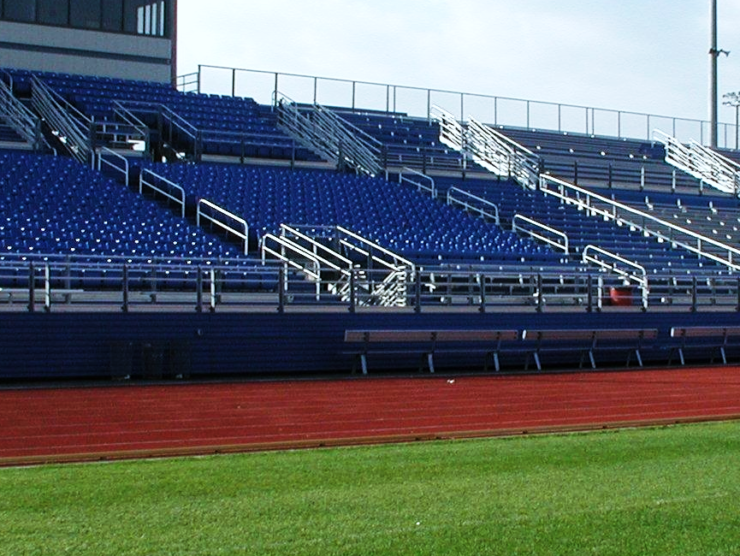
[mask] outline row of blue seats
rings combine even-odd
[[[476,256],[498,253],[517,253],[523,256],[548,252],[547,248],[465,214],[461,211],[434,201],[408,187],[402,187],[379,178],[372,178],[315,170],[284,170],[274,168],[204,164],[194,165],[153,164],[153,170],[182,185],[194,197],[208,199],[244,217],[258,235],[278,232],[280,224],[343,225],[394,250],[410,255],[423,251],[465,254]]]
[[[0,153],[0,251],[6,253],[38,252],[113,255],[143,255],[164,257],[203,258],[240,257],[240,248],[225,243],[176,217],[172,213],[96,172],[67,158],[21,153]]]

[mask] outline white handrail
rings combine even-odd
[[[123,156],[107,147],[103,147],[99,149],[97,159],[97,171],[102,171],[103,164],[124,175],[124,184],[128,187],[129,181],[129,176],[130,172],[128,160]],[[115,160],[119,160],[123,162],[123,166],[119,167],[111,161],[104,159],[104,154],[114,157]]]
[[[735,248],[709,237],[700,234],[614,200],[608,198],[557,178],[542,174],[540,178],[540,190],[544,193],[560,199],[564,202],[576,205],[593,214],[598,214],[609,220],[626,223],[661,241],[666,241],[682,247],[693,253],[727,266],[733,270],[740,270],[740,264],[734,264],[733,259],[740,261],[740,249]],[[703,250],[703,245],[711,245],[727,253],[727,259]],[[687,236],[696,241],[696,246],[676,238],[675,234]],[[648,227],[648,223],[653,223],[671,232],[663,232]],[[603,204],[606,208],[595,207],[594,201]],[[557,186],[557,190],[549,189],[550,182]],[[573,192],[576,196],[569,196],[568,191]]]
[[[415,270],[415,264],[409,260],[404,258],[397,254],[345,228],[341,226],[337,226],[337,230],[342,233],[369,246],[390,257],[398,264],[399,263],[409,268],[413,273]]]
[[[457,121],[453,115],[436,105],[431,108],[430,117],[438,122],[440,129],[440,134],[439,138],[442,143],[457,151],[464,151],[465,134],[463,126]]]
[[[535,238],[545,242],[552,246],[563,250],[565,254],[569,254],[569,240],[567,234],[561,231],[522,215],[516,214],[512,221],[512,232],[522,231]],[[559,243],[541,234],[517,224],[518,221],[522,221],[535,227],[553,234],[563,239],[563,243]]]
[[[403,183],[406,182],[416,187],[418,191],[428,191],[433,199],[437,199],[437,189],[433,178],[419,171],[404,166],[399,174],[399,183]],[[429,185],[426,184],[421,181],[417,181],[404,175],[409,173],[428,181]]]
[[[539,158],[531,151],[492,128],[477,121],[471,117],[468,124],[465,147],[475,161],[482,166],[498,175],[516,178],[521,184],[531,188],[536,187],[539,170]]]
[[[143,189],[145,185],[169,199],[174,201],[181,206],[181,217],[185,218],[186,212],[186,195],[183,187],[176,183],[146,168],[141,170],[139,178],[139,193],[143,195]],[[144,176],[148,174],[157,180],[161,181],[170,186],[177,192],[179,192],[179,198],[170,192],[158,186],[152,181],[147,180]]]
[[[657,129],[653,133],[653,138],[663,144],[666,152],[665,159],[668,163],[709,185],[723,192],[732,194],[737,196],[740,191],[740,166],[728,159],[692,140],[686,146],[673,137]]]
[[[289,237],[285,234],[293,235],[309,243],[315,250],[319,250],[324,252],[344,263],[349,270],[353,267],[353,262],[339,253],[333,250],[293,227],[282,223],[280,227],[281,231],[281,237]],[[341,267],[337,266],[335,267],[331,267],[341,271]]]
[[[649,297],[649,284],[646,269],[641,265],[609,251],[594,245],[588,245],[583,249],[582,256],[582,260],[585,264],[591,262],[606,270],[612,271],[627,279],[635,282],[641,288],[642,306],[647,310]],[[636,270],[640,274],[631,273],[617,267],[617,264],[610,264],[588,253],[592,251],[596,252]]]
[[[199,199],[197,203],[196,222],[198,226],[201,226],[201,217],[205,219],[243,240],[243,253],[248,255],[248,250],[249,228],[246,220],[226,210],[212,202],[205,199]],[[203,205],[239,223],[242,227],[243,231],[237,229],[223,222],[208,214],[201,209]]]
[[[448,189],[447,194],[447,204],[451,206],[460,206],[467,210],[474,212],[483,217],[487,217],[493,221],[496,225],[500,225],[499,210],[497,205],[487,200],[466,191],[453,186]],[[488,208],[493,212],[488,212],[482,208],[471,204],[465,200],[456,198],[454,193],[458,193],[463,197],[467,199],[472,199]]]
[[[263,236],[262,247],[262,252],[263,264],[265,261],[265,253],[269,253],[285,263],[295,268],[304,272],[316,281],[320,281],[320,266],[319,258],[296,244],[282,237],[271,234],[267,234]],[[282,247],[298,252],[309,260],[314,266],[310,268],[301,265],[297,262],[281,253],[274,250],[267,245],[268,240],[274,241]]]

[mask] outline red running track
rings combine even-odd
[[[252,382],[220,384],[131,385],[108,387],[0,390],[0,465],[213,453],[336,445],[545,432],[740,418],[740,369],[734,366],[692,369],[515,376],[441,377],[315,381]]]

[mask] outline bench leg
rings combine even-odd
[[[685,366],[685,359],[683,349],[682,347],[678,349],[678,350],[680,361],[682,366]]]
[[[635,351],[636,358],[638,363],[640,367],[643,367],[643,363],[640,351],[641,350],[637,349]]]
[[[540,358],[538,352],[534,352],[534,358],[538,372],[539,371],[543,370],[542,369]]]
[[[724,364],[727,365],[727,359],[725,350],[724,346],[720,348],[721,356],[722,354],[722,359]]]
[[[428,353],[427,355],[427,359],[429,370],[432,375],[435,371],[434,368],[433,353]]]
[[[367,363],[367,359],[366,354],[361,354],[360,357],[362,373],[363,375],[367,375],[368,374]]]

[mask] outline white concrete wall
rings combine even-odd
[[[92,75],[162,82],[172,82],[172,41],[168,38],[111,33],[0,21],[0,66],[2,67]]]

